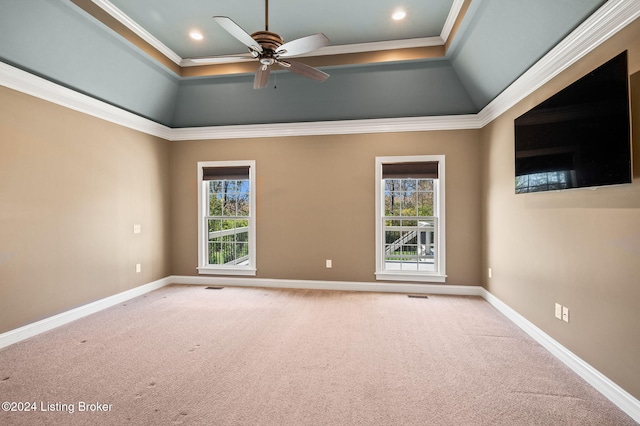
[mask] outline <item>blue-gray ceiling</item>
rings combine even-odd
[[[30,0],[26,1],[0,0],[0,60],[63,85],[164,124],[171,123],[180,82],[176,76],[145,55],[81,10],[67,1],[55,0]]]
[[[323,67],[332,76],[322,84],[287,72],[273,72],[267,89],[253,90],[251,74],[222,75],[203,77],[180,77],[68,0],[0,0],[0,60],[55,82],[171,127],[180,127],[466,114],[478,112],[600,6],[605,0],[473,0],[445,57],[388,63]],[[355,7],[350,3],[336,11],[329,6],[340,2],[325,2],[323,8],[314,11],[300,2],[271,0],[270,29],[276,25],[289,27],[289,39],[320,31],[343,44],[437,36],[453,0],[429,0],[405,2],[414,5],[412,20],[403,30],[385,29],[375,12],[385,14],[396,6],[391,2],[372,0]],[[203,1],[146,0],[133,2],[115,1],[137,24],[151,26],[151,19],[167,21],[180,10],[187,12],[203,5]],[[198,11],[199,25],[212,27],[209,16],[227,14],[238,22],[250,17],[262,27],[264,16],[260,1],[210,1],[205,21]],[[233,53],[235,39],[227,40],[215,49],[192,49],[170,31],[155,36],[182,57]],[[254,22],[241,25],[250,32],[262,28],[250,28]],[[141,17],[144,10],[149,10],[149,22]],[[430,10],[435,20],[425,19]],[[370,6],[367,13],[361,13],[366,4]],[[124,6],[138,4],[130,10]]]
[[[287,41],[322,31],[329,37],[333,45],[344,45],[378,41],[407,39],[434,36],[438,37],[455,0],[404,0],[400,2],[373,0],[325,0],[321,1],[271,0],[269,4],[269,29],[278,33]],[[214,15],[229,16],[249,33],[265,29],[265,0],[111,0],[111,3],[183,58],[244,52],[243,46],[230,36],[210,18]],[[407,19],[399,24],[389,19],[389,15],[400,5],[408,14]],[[199,29],[205,37],[204,41],[195,43],[186,36],[190,29]]]
[[[440,115],[444,110],[449,114],[464,114],[478,112],[449,62],[445,60],[430,61],[416,61],[361,67],[344,67],[329,69],[331,77],[321,84],[282,71],[272,77],[270,86],[262,90],[252,90],[252,76],[243,76],[186,80],[181,83],[174,120],[178,127],[208,125],[213,122],[224,125],[254,123],[299,122]]]
[[[471,19],[465,20],[465,25],[448,55],[452,64],[477,108],[481,109],[485,106],[558,43],[605,2],[598,0],[522,0],[518,1],[496,0],[475,1],[471,3],[469,14]]]

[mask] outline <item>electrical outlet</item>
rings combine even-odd
[[[141,264],[136,264],[135,270],[136,268],[136,273],[140,273],[141,271]]]
[[[327,259],[326,262],[326,268],[332,268],[332,261],[331,259]]]
[[[133,233],[136,234],[140,234],[141,232],[141,225],[139,224],[137,224],[133,226]]]
[[[555,317],[558,319],[562,319],[562,305],[555,303]]]
[[[488,278],[492,278],[492,268],[488,268]]]
[[[569,308],[567,307],[563,307],[562,310],[562,320],[568,323],[569,321]]]

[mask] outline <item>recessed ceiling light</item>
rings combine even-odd
[[[201,40],[204,38],[202,34],[198,31],[194,30],[189,33],[189,35],[192,39],[197,40]]]
[[[406,16],[406,12],[403,10],[399,9],[395,11],[394,12],[392,15],[392,19],[397,21],[400,20],[404,19]]]

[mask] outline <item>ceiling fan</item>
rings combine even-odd
[[[265,30],[249,34],[227,16],[214,16],[213,19],[230,34],[248,47],[250,56],[231,56],[232,58],[253,60],[257,59],[260,63],[254,78],[254,89],[265,88],[268,82],[272,64],[276,64],[284,69],[299,75],[319,81],[324,81],[328,78],[329,74],[299,62],[284,59],[313,51],[329,44],[328,38],[322,32],[296,39],[286,43],[280,35],[268,30],[268,0],[265,0]],[[222,57],[202,58],[191,59],[196,63],[211,63],[218,62]],[[223,58],[230,58],[229,55]]]

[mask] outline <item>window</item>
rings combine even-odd
[[[441,282],[445,282],[444,169],[444,156],[376,157],[376,278],[382,280],[391,280]]]
[[[255,258],[255,192],[254,187],[255,161],[226,161],[224,162],[198,162],[199,195],[198,200],[199,221],[198,226],[198,270],[200,274],[256,275]]]

